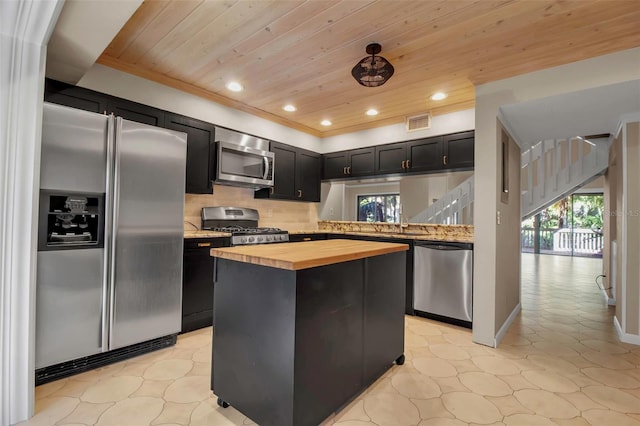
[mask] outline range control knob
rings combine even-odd
[[[267,242],[270,242],[274,240],[274,237],[270,236],[267,236],[266,239]]]
[[[248,237],[248,242],[254,242],[254,237]]]
[[[247,243],[247,239],[246,237],[242,237],[240,241],[242,242],[240,243]]]

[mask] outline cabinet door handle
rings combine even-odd
[[[309,237],[305,237],[304,239],[303,237],[303,241],[309,241],[313,240]]]
[[[405,169],[405,164],[406,160],[403,160],[402,163],[401,167],[403,168],[401,169]]]
[[[443,157],[443,165],[447,165],[447,157],[445,154]]]
[[[207,242],[200,242],[202,243],[197,243],[197,246],[200,247],[210,247],[211,245],[211,243]]]
[[[302,196],[302,190],[298,190],[298,198],[301,198]]]
[[[406,168],[409,169],[410,167],[410,160],[406,160]]]
[[[274,194],[274,187],[271,187],[269,191],[269,192],[271,195]]]
[[[346,165],[344,168],[343,166],[343,174],[345,174],[346,176],[347,172],[346,173],[347,168]]]
[[[351,166],[350,166],[348,167],[347,168],[347,174],[351,174]]]

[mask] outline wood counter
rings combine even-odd
[[[314,267],[323,266],[354,260],[408,250],[409,246],[405,244],[376,242],[353,240],[334,239],[292,243],[265,244],[211,249],[211,256],[247,263],[289,270],[300,270]]]

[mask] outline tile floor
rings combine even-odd
[[[325,421],[323,425],[353,426],[386,425],[454,426],[472,424],[511,425],[640,425],[640,346],[619,343],[612,325],[613,308],[606,307],[593,279],[601,271],[601,260],[524,254],[523,259],[522,312],[511,327],[499,349],[473,344],[468,330],[416,317],[406,317],[406,364],[394,366],[379,380],[345,408]],[[36,415],[23,425],[94,425],[105,426],[248,425],[254,423],[232,407],[221,409],[209,390],[211,332],[210,328],[180,336],[177,346],[55,382],[36,387]]]

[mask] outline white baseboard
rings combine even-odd
[[[619,338],[622,342],[631,344],[640,345],[640,335],[636,335],[625,333],[622,328],[618,321],[618,317],[614,316],[614,325],[617,332]]]
[[[604,298],[608,306],[614,306],[616,305],[616,301],[615,297],[610,297],[605,289],[600,290],[602,291]]]
[[[521,310],[521,305],[522,304],[518,303],[508,317],[499,330],[494,339],[494,348],[497,348],[499,344],[502,340],[508,329],[511,325],[514,320]]]

